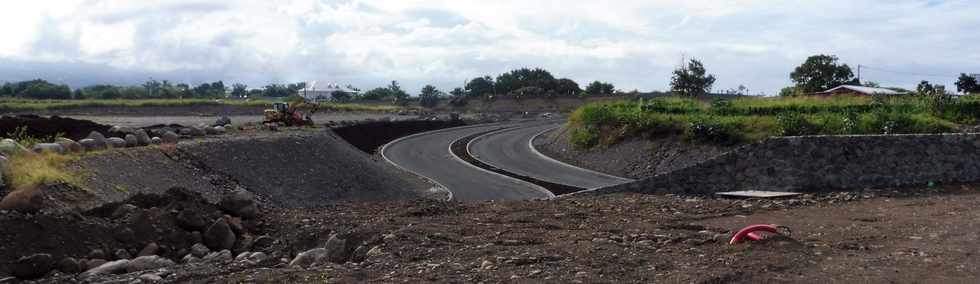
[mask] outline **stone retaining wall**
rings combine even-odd
[[[980,181],[980,134],[932,134],[926,135],[827,136],[791,137],[779,137],[744,146],[693,166],[633,183],[598,189],[597,193],[614,192],[664,192],[708,194],[722,191],[745,190],[761,190],[811,192],[839,189],[916,185],[925,184],[929,182],[971,182]]]

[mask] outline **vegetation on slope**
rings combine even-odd
[[[570,118],[569,125],[572,143],[581,147],[590,147],[598,145],[610,145],[629,137],[653,137],[665,135],[681,135],[694,142],[729,145],[756,141],[774,136],[940,133],[953,131],[960,124],[976,124],[980,118],[980,97],[972,96],[957,97],[945,96],[870,97],[846,97],[795,97],[773,98],[747,97],[732,99],[718,99],[710,102],[694,99],[674,97],[587,105],[574,112]]]
[[[0,112],[18,112],[43,111],[101,107],[168,107],[187,106],[220,105],[246,106],[259,107],[271,105],[275,100],[224,100],[202,99],[121,99],[101,100],[97,99],[89,100],[41,100],[25,99],[5,98],[0,100]],[[374,105],[352,104],[326,103],[321,105],[321,110],[348,111],[390,111],[399,109],[399,107],[387,105]]]

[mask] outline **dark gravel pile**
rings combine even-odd
[[[466,123],[461,120],[412,120],[408,121],[384,121],[364,122],[353,125],[335,128],[334,132],[341,137],[362,151],[373,154],[383,145],[398,138],[418,133],[434,130],[465,125]]]
[[[19,116],[6,116],[0,117],[0,136],[7,137],[19,127],[26,127],[26,135],[38,138],[50,138],[60,134],[67,138],[78,140],[85,138],[91,131],[98,131],[105,134],[111,127],[86,120],[79,120],[55,116],[47,117],[43,117],[32,115],[21,115]]]

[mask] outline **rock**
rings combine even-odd
[[[91,259],[105,259],[107,256],[103,249],[94,249],[89,253],[88,258]]]
[[[206,132],[203,128],[197,127],[192,127],[191,129],[190,127],[190,131],[189,135],[195,137],[201,137],[206,136],[207,133]]]
[[[114,219],[120,219],[140,210],[137,206],[130,204],[123,204],[116,208],[113,212],[111,217]]]
[[[340,239],[337,234],[332,234],[326,243],[325,248],[328,252],[328,261],[335,263],[341,264],[347,262],[350,257],[350,252],[346,248],[346,240]]]
[[[130,262],[130,260],[124,259],[113,261],[111,262],[107,262],[89,270],[78,276],[83,279],[84,279],[99,275],[104,275],[117,274],[126,272]]]
[[[97,131],[93,131],[89,133],[89,135],[85,138],[87,139],[91,139],[99,143],[104,145],[106,142],[106,137],[101,133]]]
[[[186,127],[180,129],[179,132],[180,135],[191,136],[191,133],[194,131],[190,128]]]
[[[228,125],[232,123],[230,118],[226,116],[222,116],[221,118],[217,119],[213,125],[214,126],[221,126]]]
[[[367,259],[381,256],[384,253],[380,246],[375,246],[368,251],[365,256],[366,256],[365,259]]]
[[[85,148],[79,143],[73,140],[66,138],[57,138],[55,142],[67,151],[73,153],[78,154],[84,152]]]
[[[177,225],[189,231],[201,231],[207,226],[206,221],[202,215],[198,211],[194,209],[185,209],[180,211],[176,217]]]
[[[144,274],[139,276],[139,280],[143,283],[157,283],[162,282],[163,278],[160,276],[156,274],[148,273],[149,274]]]
[[[119,126],[112,126],[108,131],[109,134],[113,136],[123,136],[132,132],[130,129]]]
[[[125,244],[133,244],[136,240],[136,235],[134,231],[130,228],[121,226],[114,230],[113,235],[114,239]],[[119,258],[119,250],[117,250],[115,255]],[[125,252],[125,250],[121,249],[120,250]],[[129,256],[124,258],[130,258]]]
[[[146,131],[142,129],[137,129],[134,134],[137,140],[137,144],[140,146],[147,146],[151,144],[151,139],[147,132]]]
[[[114,256],[118,259],[128,259],[132,258],[132,256],[127,250],[123,249],[119,249],[115,251]]]
[[[139,146],[139,142],[137,137],[135,135],[131,134],[126,134],[125,137],[126,147],[135,147]]]
[[[152,242],[148,244],[138,253],[138,257],[157,255],[157,254],[160,249],[156,242]]]
[[[205,131],[207,135],[215,135],[219,134],[219,133],[216,128],[217,127],[212,127],[208,126],[203,128]]]
[[[205,256],[211,252],[209,248],[203,244],[199,243],[196,244],[194,244],[191,248],[191,255],[200,258]]]
[[[223,218],[218,218],[203,234],[204,243],[212,250],[224,250],[233,248],[236,240],[236,236]]]
[[[489,260],[485,260],[481,263],[480,268],[482,270],[490,270],[495,268],[492,262],[488,261]]]
[[[22,146],[17,142],[11,139],[4,139],[0,141],[0,154],[7,157],[12,157],[21,154],[30,153],[26,148]]]
[[[236,236],[243,236],[245,232],[244,231],[244,226],[243,226],[241,218],[224,215],[223,217],[225,220],[229,227]]]
[[[234,193],[225,195],[219,203],[219,206],[226,212],[234,216],[241,217],[245,219],[251,219],[257,217],[258,209],[254,201],[252,194],[244,190],[236,190]]]
[[[35,186],[28,186],[13,191],[7,194],[0,202],[0,210],[11,210],[30,213],[40,211],[44,206],[44,196],[39,188]]]
[[[106,144],[101,144],[97,143],[94,139],[90,139],[86,138],[79,141],[78,142],[84,149],[86,151],[96,151],[105,149]]]
[[[48,274],[53,268],[55,263],[53,257],[49,254],[36,254],[19,258],[14,264],[10,272],[15,276],[21,279],[33,279],[42,277]]]
[[[350,262],[359,263],[363,262],[366,258],[366,256],[368,252],[371,248],[367,246],[361,245],[356,248],[350,258]]]
[[[264,250],[270,248],[275,243],[275,239],[272,238],[268,236],[264,235],[259,237],[254,240],[251,249],[254,251]]]
[[[189,263],[196,263],[201,261],[200,258],[194,256],[190,254],[188,254],[184,256],[181,261],[186,264]]]
[[[227,250],[222,250],[218,252],[213,252],[203,257],[202,261],[210,263],[227,263],[233,261],[233,257],[231,251],[226,249]]]
[[[152,137],[151,140],[151,144],[154,145],[160,145],[164,142],[163,141],[161,137]]]
[[[254,252],[245,258],[244,262],[248,264],[255,265],[256,265],[268,259],[268,257],[265,253],[261,252]]]
[[[251,255],[251,252],[245,251],[247,252],[243,252],[237,255],[234,260],[236,262],[243,262],[247,257]]]
[[[213,129],[216,133],[217,134],[223,134],[227,133],[227,131],[226,127],[222,126],[217,126],[213,127]]]
[[[106,139],[107,144],[113,148],[125,148],[127,145],[127,141],[121,138],[116,137],[112,137]]]
[[[48,153],[65,154],[66,151],[64,147],[56,143],[39,143],[34,145],[32,151],[36,153]]]
[[[166,144],[177,144],[179,141],[179,136],[175,133],[172,131],[166,131],[161,137],[163,143]]]
[[[327,249],[323,248],[316,248],[298,254],[289,264],[290,267],[294,267],[305,268],[318,264],[325,262],[328,254]]]
[[[74,274],[79,273],[85,270],[86,268],[82,262],[72,257],[68,257],[63,259],[58,263],[57,268],[60,271],[67,274]]]
[[[130,261],[129,265],[125,270],[130,273],[138,271],[143,271],[174,266],[175,264],[174,262],[168,259],[158,256],[153,255],[149,256],[144,256],[138,257]]]
[[[104,259],[90,259],[83,265],[85,265],[85,269],[83,270],[87,271],[100,266],[108,262]]]

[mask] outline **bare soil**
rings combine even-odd
[[[721,146],[692,143],[681,138],[672,136],[649,138],[633,138],[619,142],[613,145],[601,145],[586,149],[581,148],[569,142],[569,133],[562,127],[540,136],[534,142],[537,149],[543,154],[569,164],[617,176],[638,179],[642,179],[688,167],[734,149],[736,146]]]

